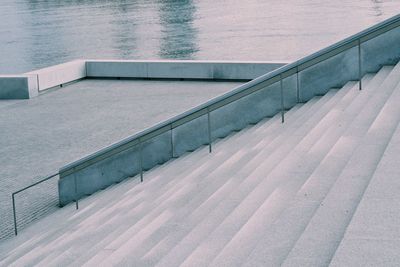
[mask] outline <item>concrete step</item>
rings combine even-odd
[[[377,93],[376,86],[382,82],[387,76],[391,69],[384,69],[380,71],[368,85],[364,86],[364,89],[350,105],[344,109],[340,120],[340,124],[334,123],[316,143],[314,151],[318,151],[319,148],[327,142],[332,144],[332,141],[338,140],[331,148],[327,155],[321,162],[297,193],[293,200],[288,204],[286,209],[278,220],[270,226],[263,229],[264,233],[259,240],[257,245],[251,253],[246,259],[246,266],[262,264],[273,265],[280,265],[289,252],[294,243],[302,232],[309,219],[310,209],[313,205],[318,206],[325,191],[330,189],[328,181],[335,180],[343,166],[351,155],[353,150],[352,146],[347,146],[346,142],[341,142],[346,140],[341,137],[345,130],[351,132],[352,125],[353,120],[346,119],[347,117],[356,120],[355,116],[358,114],[360,109],[367,109],[369,105],[364,105]],[[347,120],[347,123],[341,124],[342,120]]]
[[[199,192],[196,193],[199,194]],[[212,187],[211,186],[211,188],[212,188]],[[201,202],[200,201],[200,203],[201,203]]]
[[[313,147],[314,143],[337,118],[336,108],[333,108],[310,132],[304,131],[305,134],[299,136],[303,137],[298,144],[292,143],[292,151],[270,172],[265,172],[265,177],[263,182],[249,195],[250,203],[256,203],[256,199],[260,198],[251,199],[252,195],[261,197],[270,190],[278,187],[279,197],[279,203],[274,203],[275,208],[263,209],[252,216],[267,216],[271,222],[278,217],[280,213],[312,171],[319,163],[335,141],[323,143],[324,148],[319,147],[318,151],[310,151]],[[233,219],[223,223],[213,232],[212,236],[201,245],[197,247],[195,252],[186,260],[188,266],[207,265],[230,240],[232,236],[240,232],[240,228],[234,228],[232,225],[240,226],[239,222],[242,222],[245,228],[246,220],[251,219],[245,216],[246,212],[239,210],[240,215]],[[354,97],[345,98],[335,107],[346,106]],[[295,131],[287,142],[279,147],[280,151],[284,145],[290,144],[297,134]],[[351,87],[355,91],[357,85],[353,83]],[[304,124],[301,129],[308,128]],[[247,199],[240,203],[245,204]],[[246,210],[250,210],[247,206]]]
[[[204,236],[205,233],[210,232],[213,228],[218,226],[219,219],[224,219],[221,215],[231,210],[235,209],[237,205],[239,205],[243,198],[252,192],[263,179],[263,177],[279,163],[286,155],[290,153],[292,149],[298,141],[296,138],[291,138],[292,146],[286,146],[286,154],[280,150],[272,151],[272,154],[268,151],[262,151],[264,154],[260,163],[265,168],[259,168],[257,172],[251,174],[250,177],[245,176],[240,179],[246,179],[237,186],[238,190],[234,191],[235,195],[228,193],[232,195],[227,198],[225,196],[225,201],[219,204],[215,210],[207,216],[206,220],[201,222],[199,227],[197,226],[196,230],[191,232],[189,237],[185,237],[176,248],[172,249],[169,255],[161,261],[161,265],[174,265],[179,264],[178,260],[182,260],[183,261],[186,256],[181,255],[187,253],[187,257],[191,252],[188,243],[185,239],[192,240],[189,242],[194,249]],[[257,199],[262,201],[262,197],[267,196],[263,193],[258,191],[253,194]],[[257,206],[252,206],[252,209],[246,209],[247,212],[251,212]],[[312,128],[309,124],[305,123],[303,127],[308,127]],[[292,135],[294,129],[288,128],[288,129]],[[296,137],[301,140],[301,135]],[[212,223],[210,223],[211,220],[216,220]],[[282,140],[282,142],[287,142],[286,140]],[[286,132],[282,132],[279,134],[283,134]],[[180,259],[177,258],[179,254]],[[247,216],[243,216],[244,219]],[[160,255],[159,251],[157,254]],[[214,215],[216,219],[213,218]]]
[[[162,186],[159,185],[164,185],[163,181],[175,181],[171,180],[162,179],[166,176],[173,176],[177,175],[176,169],[167,167],[165,166],[171,166],[167,164],[152,169],[152,175],[149,177],[145,171],[145,179],[143,184],[139,187],[132,188],[129,192],[125,192],[125,194],[130,194],[136,192],[145,188],[146,192],[150,189],[154,189]],[[185,171],[178,174],[185,175],[193,172],[203,164],[208,162],[210,156],[219,156],[224,153],[226,154],[225,151],[219,151],[213,154],[207,154],[208,148],[199,149],[203,153],[188,153],[184,155],[179,158],[180,162],[184,161],[186,166],[187,167],[182,166]],[[261,121],[264,123],[260,123],[252,127],[249,127],[238,133],[234,134],[228,139],[225,141],[233,142],[247,131],[251,132],[265,126],[269,123],[269,119]],[[105,203],[109,204],[112,199],[108,198],[103,198],[100,202],[96,202],[91,204],[96,204],[103,207]],[[86,216],[86,214],[82,212],[78,212],[76,216]],[[215,145],[219,144],[221,140],[217,140]],[[193,162],[197,163],[193,167]],[[153,186],[153,184],[157,184],[159,186]],[[89,206],[87,210],[92,210]],[[212,169],[211,168],[208,164],[208,168]],[[174,162],[173,160],[168,163]]]
[[[66,253],[67,256],[69,253]],[[295,108],[294,110],[296,110]],[[69,258],[69,257],[68,256],[68,258]]]
[[[29,240],[17,239],[6,246],[0,245],[0,249],[5,248],[10,252],[1,256],[0,266],[91,266],[95,265],[114,266],[225,266],[326,265],[337,251],[333,263],[354,263],[340,247],[336,250],[352,218],[356,225],[361,224],[363,218],[352,217],[374,172],[378,174],[380,160],[400,121],[400,109],[397,104],[400,99],[400,87],[396,88],[400,80],[400,64],[395,67],[385,67],[376,74],[364,77],[364,89],[360,93],[357,82],[349,82],[340,90],[331,90],[324,96],[315,98],[288,111],[285,124],[280,123],[280,114],[213,143],[213,153],[209,154],[207,146],[169,162],[145,173],[145,181],[139,184],[137,179],[131,179],[82,200],[80,211],[73,211],[73,204],[48,217],[60,225],[56,227],[45,220],[43,225],[34,225],[36,230],[27,229],[22,232]],[[348,232],[350,236],[355,230],[350,226]],[[342,241],[343,245],[355,243]]]
[[[330,92],[326,95],[320,101],[324,100],[327,102],[322,105],[313,110],[312,110],[303,117],[297,120],[289,122],[283,126],[284,131],[279,132],[278,136],[271,142],[267,143],[263,143],[260,149],[265,150],[273,151],[279,149],[283,152],[293,148],[293,144],[296,144],[296,141],[289,144],[288,140],[290,140],[295,134],[297,142],[306,135],[309,130],[317,123],[339,102],[345,99],[350,100],[353,96],[354,92],[350,90],[353,86],[352,82],[346,84],[333,98],[334,91]],[[253,170],[257,169],[261,162],[265,160],[265,154],[260,153],[255,160],[248,164],[248,165],[241,169],[239,175],[241,175]],[[333,93],[329,98],[325,100],[325,98],[329,93]]]
[[[308,265],[311,264],[324,265],[328,264],[332,258],[348,224],[351,219],[363,193],[371,178],[387,144],[393,133],[399,119],[400,115],[391,124],[385,123],[387,114],[386,110],[395,110],[394,103],[399,100],[400,92],[394,90],[399,82],[400,64],[398,64],[379,88],[379,94],[375,96],[372,100],[374,104],[368,102],[368,113],[360,113],[360,116],[364,116],[370,118],[367,120],[362,120],[359,124],[355,123],[353,127],[368,127],[366,121],[371,121],[369,130],[364,137],[360,137],[361,141],[333,186],[315,213],[301,236],[285,260],[283,266],[290,266],[304,264]],[[376,132],[376,128],[382,126],[387,126],[384,132],[381,136],[382,140],[375,140]]]
[[[68,216],[66,220],[73,224],[77,224],[75,220],[80,218],[84,218],[84,214],[86,216],[90,215],[85,213],[87,209],[92,212],[98,212],[99,208],[97,208],[102,200],[99,196],[103,194],[96,194],[88,198],[81,201],[81,209],[70,216]],[[115,194],[119,195],[127,190],[125,186],[136,186],[137,181],[127,180],[119,186],[114,186],[107,189],[108,194],[115,197]],[[40,238],[36,238],[37,242],[36,241],[35,246],[41,245],[40,242],[45,244],[50,241],[43,236]],[[49,233],[48,236],[52,239],[59,237],[59,233]],[[19,258],[21,255],[16,253],[15,258]],[[89,201],[96,199],[91,204]],[[65,232],[69,229],[68,227],[63,231]],[[114,189],[123,189],[118,191]],[[88,202],[89,205],[84,205]],[[21,251],[23,256],[23,251]],[[134,182],[134,184],[131,183]]]
[[[245,160],[247,158],[245,157],[239,156]],[[212,188],[211,186],[210,188]],[[174,191],[176,191],[175,189]],[[240,165],[239,164],[239,166],[240,166]],[[225,167],[225,169],[226,169],[226,168]],[[212,191],[211,190],[211,192],[212,192]],[[197,191],[197,193],[198,193],[198,192]],[[161,207],[161,209],[162,209],[162,208]]]
[[[225,192],[230,192],[232,190],[231,187],[225,187],[225,190],[229,190],[227,191]],[[211,207],[213,206],[212,204]],[[223,192],[223,191],[222,190],[222,192]],[[189,209],[188,208],[188,210],[189,210]]]
[[[98,209],[94,208],[93,205],[88,206],[88,208],[84,208],[83,210],[70,218],[72,224],[72,220],[79,219],[79,217],[88,217],[87,219],[80,223],[87,226],[91,225],[90,224],[91,219],[92,220],[97,221],[101,219],[99,215],[106,217],[110,214],[106,212],[106,207],[102,207],[101,208],[101,203],[96,203],[100,208]],[[72,244],[74,240],[74,236],[82,234],[83,233],[75,233],[75,235],[74,235],[69,232],[65,232],[63,235],[59,235],[57,239],[53,239],[52,243],[48,240],[42,241],[46,243],[47,243],[47,247],[53,248],[55,244],[59,244],[59,246],[63,246],[65,250],[65,246],[70,240]],[[90,217],[86,212],[87,210],[94,211],[94,209],[97,213]],[[125,202],[125,199],[121,199],[123,200],[118,200],[121,202]],[[159,171],[159,169],[163,169],[165,173],[165,168],[160,168],[156,170]],[[125,207],[126,208],[126,203],[124,203],[125,205],[121,205],[121,207]],[[151,192],[149,189],[146,193],[150,194]],[[52,249],[56,252],[53,253],[58,253],[56,249]],[[82,202],[85,202],[85,200],[80,202],[82,207]],[[114,210],[115,212],[115,206],[114,209],[109,209],[110,212],[110,210]],[[66,255],[70,254],[68,250]],[[135,189],[139,188],[139,186],[138,185]],[[204,160],[205,163],[208,160]],[[60,240],[64,240],[61,243]],[[135,195],[135,197],[137,196],[139,195]],[[103,201],[98,201],[101,202]]]
[[[90,208],[91,208],[91,207],[90,206]],[[78,214],[79,214],[79,213],[78,212]]]
[[[282,204],[283,209],[276,214],[269,213],[265,217],[263,211],[253,216],[235,235],[213,261],[211,266],[239,266],[243,263],[256,245],[260,238],[275,223],[275,219],[280,219],[281,215],[299,190],[309,177],[311,172],[317,167],[319,162],[323,159],[338,138],[326,138],[326,133],[321,137],[316,136],[311,131],[306,137],[319,141],[315,142],[309,150],[301,152],[298,148],[302,146],[301,144],[295,149],[300,152],[292,154],[292,157],[287,159],[295,168],[291,167],[285,163],[281,169],[269,174],[270,178],[275,175],[275,179],[282,181],[277,190],[279,190],[281,197],[285,203]],[[364,84],[367,85],[371,77],[365,77]],[[311,143],[304,140],[303,149]],[[340,117],[347,116],[344,110]],[[268,245],[273,248],[273,244],[281,241],[277,241]],[[357,84],[351,90],[357,90]],[[342,108],[347,105],[342,103]],[[324,118],[329,119],[329,114]],[[355,105],[352,102],[349,106]],[[330,129],[324,132],[331,132]],[[314,131],[315,134],[321,131]],[[328,125],[333,124],[328,121]],[[339,110],[341,105],[338,103]],[[336,107],[331,110],[336,110]],[[265,257],[270,255],[263,255]],[[270,233],[272,236],[274,233]]]
[[[59,240],[63,240],[64,237],[69,235],[69,231],[68,233],[69,228],[68,227],[61,233],[64,233],[64,235],[60,235],[60,234],[53,236],[55,235],[52,235],[48,238],[55,240],[55,243],[58,243]],[[78,214],[78,216],[80,212],[78,212],[72,216],[68,219],[71,223],[71,224],[76,225],[77,223],[73,220],[75,220],[80,217],[75,215]],[[42,243],[46,244],[51,247],[54,244],[48,241],[48,239],[43,239],[42,237]],[[99,212],[99,209],[94,208],[95,205],[89,205],[91,206],[87,209],[89,210],[97,212]],[[96,199],[98,199],[99,194],[94,195],[96,196],[92,196]],[[126,187],[125,190],[123,184],[120,188],[124,189],[126,192]],[[81,200],[81,204],[85,202],[87,200],[86,199],[82,201]],[[84,208],[82,211],[82,213],[84,213],[86,209]],[[112,196],[116,196],[115,195],[111,193],[110,195]],[[110,188],[110,190],[111,190],[117,187],[112,187],[114,188]],[[54,238],[58,236],[58,240]],[[17,258],[20,256],[16,255],[16,259]],[[84,218],[83,214],[81,217]],[[87,216],[88,216],[88,214],[84,214]],[[100,214],[102,210],[100,210]],[[85,205],[80,205],[83,206]],[[38,245],[40,244],[35,244]]]
[[[400,237],[398,229],[400,218],[399,204],[400,196],[400,171],[399,167],[400,143],[400,125],[398,125],[386,149],[354,215],[346,230],[345,234],[329,266],[395,266],[397,265],[400,248]]]

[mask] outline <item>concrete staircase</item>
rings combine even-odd
[[[368,205],[378,190],[384,190],[379,180],[384,179],[388,188],[398,171],[391,157],[399,152],[400,128],[398,128],[400,117],[400,65],[383,67],[377,74],[368,74],[363,79],[363,91],[358,91],[358,83],[350,82],[340,89],[331,89],[326,95],[314,98],[304,104],[299,104],[287,112],[285,124],[281,124],[279,115],[261,122],[216,143],[211,154],[204,148],[169,162],[146,173],[144,183],[138,183],[138,179],[131,179],[82,200],[78,212],[72,206],[68,206],[26,229],[16,238],[0,244],[0,266],[173,266],[296,266],[357,265],[367,258],[360,252],[357,259],[353,258],[348,248],[354,246],[354,234],[364,243],[363,235],[372,235],[362,219],[371,211]],[[387,166],[391,168],[390,177],[385,177]],[[366,187],[372,195],[366,199]],[[390,196],[398,198],[393,188]],[[375,222],[372,215],[369,222]]]

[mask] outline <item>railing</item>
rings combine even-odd
[[[363,70],[363,56],[369,57],[368,50],[369,46],[363,47],[367,50],[364,56],[362,45],[370,40],[382,35],[391,30],[400,26],[400,15],[391,18],[350,37],[317,52],[262,76],[251,81],[225,94],[215,98],[184,113],[143,131],[133,136],[90,155],[66,166],[60,170],[60,179],[76,173],[90,166],[134,147],[138,145],[140,162],[138,163],[141,180],[143,180],[143,144],[147,141],[152,139],[165,133],[170,132],[171,138],[171,154],[170,158],[174,158],[174,153],[173,130],[180,126],[206,115],[208,128],[208,144],[211,153],[212,134],[210,113],[228,105],[238,100],[242,99],[271,85],[278,83],[280,84],[280,110],[283,123],[284,121],[285,108],[290,108],[290,104],[285,106],[287,96],[284,92],[284,80],[295,76],[296,85],[295,86],[297,103],[306,101],[316,94],[315,91],[311,97],[308,87],[312,87],[305,82],[300,81],[300,77],[307,81],[307,75],[311,76],[313,67],[318,64],[327,63],[321,67],[329,70],[324,79],[318,85],[327,87],[323,93],[340,82],[344,83],[352,79],[359,80],[359,89],[362,89],[361,79],[363,74],[371,70],[371,66],[367,66]],[[341,71],[339,68],[335,69],[336,63],[330,65],[326,62],[343,53],[348,53],[340,60],[345,61],[344,66],[344,73],[339,74],[335,74],[336,70]],[[394,60],[391,55],[388,59],[377,59],[375,63],[370,60],[374,65],[389,64]],[[395,60],[397,61],[399,52],[396,53]],[[400,44],[400,39],[396,41]],[[378,53],[375,48],[374,53]]]
[[[31,188],[43,183],[59,175],[58,171],[57,173],[52,174],[47,176],[43,179],[21,189],[12,193],[12,205],[13,211],[14,227],[14,231],[15,235],[18,235],[18,233],[17,216],[15,200],[15,196],[20,193]],[[76,209],[78,209],[78,200],[75,200],[76,205]]]
[[[288,107],[285,105],[284,80],[290,77],[294,77],[296,102],[302,102],[307,100],[312,96],[302,95],[309,89],[301,87],[308,84],[300,82],[300,75],[316,65],[327,61],[344,52],[351,51],[352,48],[357,48],[352,55],[344,55],[351,57],[352,61],[347,63],[352,66],[356,66],[356,69],[351,69],[352,73],[346,73],[339,77],[329,77],[328,81],[323,81],[321,86],[326,86],[330,88],[336,78],[343,81],[348,81],[350,77],[356,76],[359,81],[359,89],[362,89],[361,79],[363,74],[369,71],[376,71],[379,65],[397,62],[400,56],[400,47],[395,47],[394,51],[395,55],[386,55],[382,58],[381,56],[368,66],[364,66],[362,44],[366,43],[370,40],[382,35],[400,26],[400,14],[315,53],[262,76],[247,83],[239,87],[232,91],[211,100],[182,114],[156,125],[128,138],[68,165],[60,169],[59,173],[53,174],[38,182],[13,193],[12,195],[14,218],[15,234],[17,234],[17,229],[15,205],[15,195],[27,189],[37,185],[54,177],[60,174],[60,179],[80,171],[94,164],[134,147],[139,147],[139,162],[138,162],[140,178],[143,182],[144,165],[143,144],[147,141],[168,132],[172,133],[170,141],[171,151],[170,158],[175,158],[174,145],[172,131],[178,127],[206,115],[206,126],[207,128],[209,152],[212,152],[212,137],[211,118],[210,113],[274,84],[279,83],[280,98],[279,102],[282,122],[284,122],[285,109]],[[78,209],[78,184],[76,176],[74,174],[73,183],[74,190],[73,197]],[[400,42],[400,33],[396,38],[396,42],[392,41],[395,45],[399,46]],[[365,50],[374,49],[373,45]],[[329,65],[324,67],[329,69],[333,66]],[[306,73],[305,79],[310,75],[310,73]],[[331,72],[325,75],[332,75]]]

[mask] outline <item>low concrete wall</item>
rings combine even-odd
[[[122,150],[119,144],[112,146],[121,150],[113,155],[109,156],[103,160],[99,161],[87,168],[85,168],[78,172],[68,173],[63,172],[69,167],[65,167],[60,170],[60,179],[58,184],[59,192],[59,198],[60,206],[66,205],[77,197],[78,199],[84,196],[89,195],[99,190],[107,187],[128,177],[134,176],[140,172],[140,165],[142,165],[144,170],[148,170],[171,159],[172,153],[171,141],[172,139],[171,132],[165,132],[139,144],[131,145],[128,143]],[[96,153],[101,156],[103,151]],[[75,180],[77,192],[75,194]]]
[[[75,60],[67,63],[49,67],[47,68],[37,70],[19,75],[4,75],[0,76],[0,99],[28,99],[37,96],[39,92],[44,90],[70,82],[81,79],[86,77],[86,60]]]
[[[317,95],[323,95],[331,88],[340,88],[349,81],[354,80],[358,80],[359,76],[358,61],[358,47],[353,47],[334,56],[328,59],[299,72],[299,102],[306,102]]]
[[[57,86],[70,82],[81,79],[86,77],[86,60],[76,60],[69,62],[41,69],[26,73],[26,74],[37,75],[38,87],[39,91],[41,91]]]
[[[132,78],[167,79],[199,79],[222,80],[250,80],[283,66],[288,62],[255,62],[203,61],[180,60],[166,61],[161,60],[153,61],[121,60],[86,60],[87,73],[87,77],[98,78],[109,77]]]
[[[288,63],[285,62],[239,62],[217,61],[170,61],[158,60],[148,61],[126,60],[77,60],[33,71],[20,75],[14,75],[0,76],[0,99],[6,99],[31,98],[37,96],[38,92],[67,83],[88,77],[91,78],[125,78],[168,79],[195,79],[228,80],[250,80],[276,69]],[[28,79],[30,85],[25,87],[21,85],[24,79]]]
[[[23,75],[0,75],[0,99],[28,99],[34,97],[38,95],[38,91],[37,76],[35,75],[30,75],[27,74]]]
[[[400,59],[400,27],[399,27],[386,32],[385,33],[367,41],[361,44],[362,70],[363,73],[371,72],[375,72],[379,70],[384,64],[390,64],[395,65]]]

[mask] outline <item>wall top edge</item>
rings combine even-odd
[[[28,76],[50,71],[60,70],[67,66],[76,64],[81,63],[89,63],[93,62],[106,63],[139,63],[137,64],[146,63],[153,63],[157,64],[168,63],[174,64],[172,63],[183,64],[181,63],[193,64],[252,64],[256,65],[259,64],[284,65],[290,63],[290,61],[283,60],[279,61],[241,61],[219,60],[164,60],[160,59],[154,60],[133,60],[111,59],[78,59],[70,61],[63,63],[54,65],[39,69],[34,70],[21,74],[0,74],[0,78],[15,77],[28,77]]]
[[[107,62],[114,63],[184,63],[193,64],[200,63],[205,64],[203,63],[210,64],[287,64],[291,62],[292,61],[287,61],[283,60],[279,61],[241,61],[219,60],[127,60],[99,59],[87,59],[86,62],[102,62],[109,63]]]
[[[79,64],[85,64],[86,62],[86,60],[82,59],[76,59],[78,60],[74,60],[59,64],[54,65],[39,69],[33,70],[29,72],[23,73],[26,74],[36,74],[50,71],[59,70],[71,65]]]
[[[286,64],[292,61],[283,60],[277,61],[279,60],[273,61],[249,61],[227,60],[164,60],[160,59],[154,60],[130,60],[108,59],[87,59],[86,62],[114,62],[118,63],[120,62],[125,63],[123,62],[142,63],[208,63],[213,64],[217,63],[238,64]]]
[[[26,73],[24,74],[8,74],[0,75],[0,78],[30,78],[36,76],[30,73]]]
[[[146,63],[175,63],[180,64],[184,63],[191,64],[252,64],[256,65],[259,64],[284,65],[290,63],[290,61],[283,60],[279,61],[246,61],[214,60],[164,60],[160,59],[144,60],[133,60],[111,59],[75,59],[77,60],[68,61],[64,63],[54,65],[39,69],[34,70],[20,74],[0,74],[0,78],[15,77],[26,77],[40,73],[51,71],[59,70],[70,65],[81,63],[101,62],[108,63],[139,63],[137,64]]]

